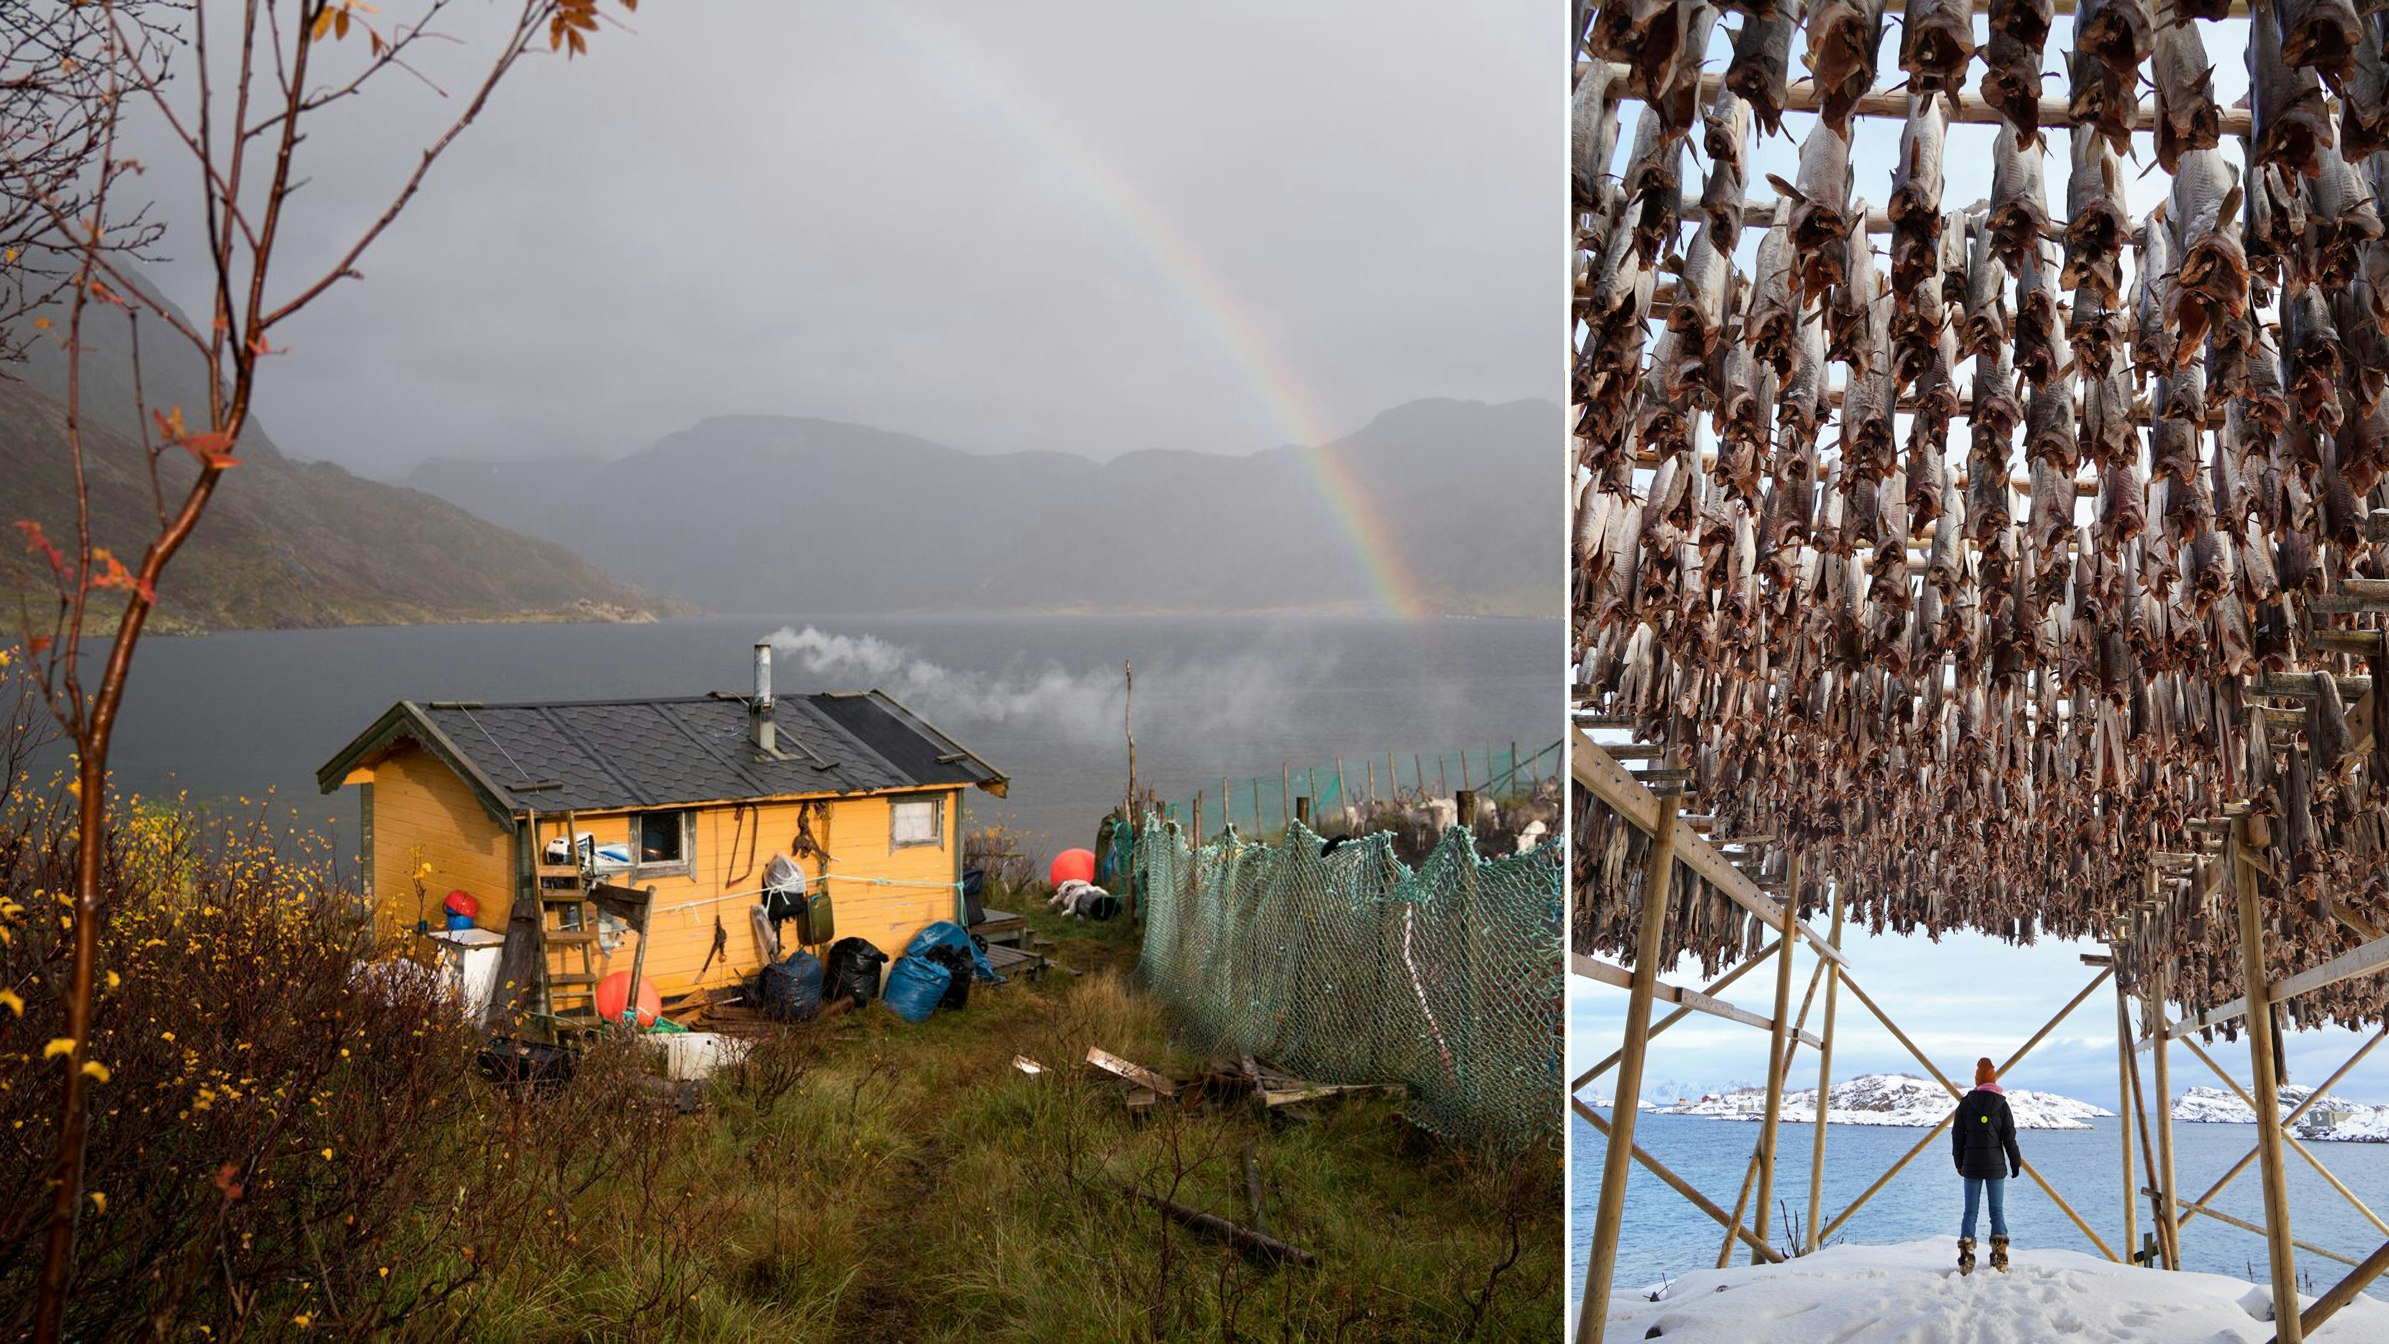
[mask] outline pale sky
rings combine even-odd
[[[1243,452],[1343,435],[1412,398],[1558,399],[1565,297],[1558,247],[1565,213],[1562,9],[1516,0],[1453,7],[1424,0],[1161,7],[1051,0],[991,5],[949,0],[651,0],[572,63],[544,55],[518,71],[351,284],[292,325],[260,396],[263,422],[286,451],[394,476],[425,456],[522,457],[628,452],[710,414],[777,413],[850,420],[975,450],[1055,449],[1102,458],[1138,447]],[[320,261],[374,210],[450,101],[403,76],[322,116],[310,138],[288,262]],[[142,147],[172,222],[188,182],[163,143]],[[185,230],[181,263],[157,268],[170,296],[197,305],[196,236]],[[470,40],[507,6],[464,3],[442,26]],[[425,73],[461,90],[464,68],[449,52],[427,51]],[[378,20],[399,21],[420,4],[384,2]]]

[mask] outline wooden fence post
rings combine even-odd
[[[1658,965],[1674,865],[1675,833],[1681,795],[1672,790],[1659,796],[1657,818],[1647,863],[1641,924],[1626,1013],[1623,1052],[1618,1068],[1586,1281],[1575,1340],[1580,1344],[1602,1344],[1618,1249],[1617,1240],[1624,1207],[1648,1038],[1649,1014],[1660,969]]]
[[[2264,957],[2256,862],[2250,851],[2257,840],[2249,817],[2234,818],[2230,829],[2228,875],[2235,891],[2241,937],[2247,1031],[2253,1069],[2266,1228],[2275,1316],[2280,1344],[2301,1344],[2302,1339],[2278,1098],[2278,1063],[2274,1052],[2272,1002]]]

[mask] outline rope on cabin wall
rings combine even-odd
[[[952,891],[959,897],[963,884],[956,882],[914,881],[829,873],[822,873],[816,879],[825,883],[834,880],[839,883]],[[750,890],[726,893],[656,908],[656,914],[686,911],[733,900],[758,897],[765,893],[764,887]]]

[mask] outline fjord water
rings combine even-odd
[[[1693,1270],[1714,1268],[1723,1229],[1637,1163],[1632,1166],[1613,1291],[1634,1291]],[[2117,1118],[2104,1118],[2087,1130],[2026,1130],[2017,1135],[2025,1157],[2120,1255],[2122,1181]],[[1888,1244],[1957,1233],[1963,1195],[1942,1134],[1834,1235],[1857,1244]],[[1637,1120],[1635,1143],[1730,1211],[1760,1130],[1756,1122],[1644,1113]],[[1822,1209],[1829,1222],[1927,1133],[1925,1129],[1835,1125],[1829,1130]],[[2359,1259],[2381,1243],[2382,1235],[2302,1161],[2289,1162],[2292,1232],[2299,1239]],[[2175,1122],[2176,1182],[2186,1198],[2196,1198],[2257,1142],[2255,1125]],[[1570,1116],[1571,1299],[1581,1298],[1602,1174],[1605,1140],[1589,1123]],[[2253,1233],[2201,1216],[2181,1230],[2185,1268],[2269,1282],[2265,1243]],[[2005,1213],[2019,1263],[2040,1247],[2100,1253],[2027,1176],[2007,1182]],[[1777,1245],[1786,1243],[1782,1209],[1804,1221],[1814,1136],[1811,1125],[1785,1123],[1779,1129],[1775,1197],[1782,1202],[1768,1215]],[[2370,1204],[2389,1194],[2389,1144],[2339,1142],[2313,1145],[2317,1157]],[[2251,1222],[2262,1221],[2261,1184],[2253,1163],[2211,1206]],[[2300,1251],[2301,1292],[2320,1292],[2344,1275],[2347,1265]],[[2149,1232],[2153,1209],[2144,1196],[2135,1208],[2138,1232]],[[1987,1246],[1987,1211],[1977,1229]],[[1750,1260],[1746,1244],[1733,1263]],[[2372,1295],[2389,1297],[2377,1280]]]
[[[353,836],[356,801],[317,793],[313,772],[397,700],[521,701],[688,695],[748,689],[754,641],[813,627],[817,674],[793,647],[776,659],[775,692],[866,689],[877,682],[1013,779],[1008,800],[973,791],[966,796],[966,825],[1012,824],[1039,853],[1092,842],[1099,817],[1123,797],[1128,755],[1122,727],[1122,662],[1134,660],[1138,778],[1173,800],[1239,777],[1347,758],[1357,790],[1361,758],[1517,743],[1522,755],[1559,737],[1562,628],[1557,620],[1466,618],[1411,620],[1310,616],[1091,616],[713,617],[646,624],[463,625],[235,632],[143,642],[112,758],[118,787],[154,796],[186,791],[194,800],[260,800],[271,789],[275,816]]]

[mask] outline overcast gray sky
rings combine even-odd
[[[1558,398],[1562,382],[1565,73],[1556,59],[1564,9],[1517,0],[1459,6],[1421,1],[1183,6],[1053,2],[651,0],[577,62],[545,57],[521,70],[350,284],[292,325],[260,399],[266,427],[288,451],[390,476],[428,455],[519,457],[628,452],[708,414],[785,413],[853,420],[979,450],[1050,448],[1100,457],[1148,446],[1238,453],[1353,431],[1381,410],[1421,396]],[[420,85],[397,79],[324,117],[311,139],[291,264],[321,257],[370,213],[444,106]],[[160,280],[187,307],[199,302],[188,229]],[[507,6],[469,1],[441,26],[470,38]],[[173,202],[190,197],[159,152],[150,177]],[[434,77],[461,86],[463,69],[433,56]],[[402,19],[419,5],[384,2],[378,21]]]

